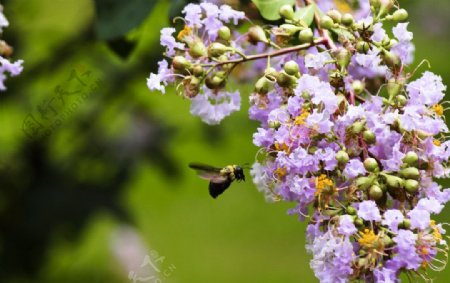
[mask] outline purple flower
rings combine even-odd
[[[324,168],[326,170],[330,170],[328,171],[334,170],[337,165],[336,154],[334,150],[330,148],[326,148],[324,149],[320,149],[315,152],[315,156],[318,160],[323,161],[325,165]]]
[[[164,94],[165,92],[165,87],[162,83],[162,81],[160,75],[152,73],[151,72],[149,78],[147,78],[147,87],[152,91],[157,90]]]
[[[256,146],[263,147],[268,147],[272,145],[274,141],[274,130],[270,128],[268,129],[262,128],[258,128],[256,133],[253,134],[253,142]]]
[[[339,225],[337,229],[339,233],[345,236],[350,236],[356,233],[358,231],[357,230],[353,222],[353,220],[352,216],[348,215],[341,215],[339,219]]]
[[[359,175],[363,175],[367,172],[366,171],[362,162],[358,159],[351,159],[347,164],[344,170],[343,174],[349,178],[350,179],[352,179],[358,176]]]
[[[6,72],[10,74],[12,76],[16,76],[20,74],[22,72],[23,68],[22,63],[23,65],[23,60],[18,60],[13,63],[12,63],[8,60],[0,56],[0,64],[1,62],[0,71],[0,91],[2,91],[6,90],[6,85],[5,87],[4,81],[6,80],[6,76],[5,74]]]
[[[398,224],[399,224],[404,221],[404,216],[399,210],[395,209],[386,210],[383,216],[382,224],[388,226],[391,231],[396,232],[398,231]]]
[[[238,91],[232,93],[224,92],[220,92],[216,93],[205,87],[203,89],[204,93],[198,95],[191,99],[190,113],[195,116],[199,116],[205,123],[212,125],[219,124],[221,120],[232,113],[240,109],[240,104],[241,100],[240,95]]]
[[[424,199],[420,199],[416,206],[416,209],[421,210],[427,211],[429,213],[439,214],[442,210],[444,207],[437,199],[433,198],[422,198]]]
[[[307,68],[311,68],[317,70],[318,70],[324,67],[326,63],[332,61],[332,59],[329,53],[327,52],[321,52],[316,54],[312,54],[310,53],[305,56],[305,67]]]
[[[224,22],[228,23],[232,20],[235,26],[236,25],[237,25],[239,20],[244,19],[245,17],[245,13],[240,11],[237,11],[233,9],[228,5],[221,5],[220,8],[220,17],[219,15],[220,20],[224,21]]]
[[[290,98],[289,96],[287,108],[290,114],[295,117],[299,115],[300,115],[303,103],[304,103],[304,99],[299,96],[291,96]]]
[[[9,22],[8,21],[3,13],[3,11],[0,11],[0,33],[3,31],[3,27],[5,27],[9,26]]]
[[[161,37],[160,39],[161,45],[167,48],[167,52],[166,52],[168,56],[174,56],[175,54],[175,49],[184,49],[184,44],[177,42],[176,41],[172,34],[176,31],[175,28],[163,28],[161,31]]]
[[[377,42],[381,42],[385,37],[387,37],[386,31],[383,28],[383,24],[381,23],[377,23],[373,25],[374,31],[373,35],[371,37],[372,40]]]
[[[308,116],[306,120],[306,124],[311,128],[315,130],[319,133],[326,133],[330,132],[331,128],[332,128],[333,124],[330,120],[330,115],[326,112],[322,113],[318,113],[315,109],[314,112]]]
[[[392,148],[392,153],[388,159],[381,160],[384,169],[388,171],[398,171],[400,167],[403,163],[402,159],[404,158],[405,154],[400,151],[400,146],[401,144],[399,140]]]
[[[215,5],[210,3],[204,2],[206,3],[201,3],[200,5],[206,13],[206,17],[202,22],[205,27],[211,41],[212,41],[216,40],[218,31],[223,25],[223,23],[218,19],[219,15],[219,8]]]
[[[316,277],[322,282],[331,282],[336,283],[343,282],[348,282],[348,278],[353,272],[351,265],[354,254],[352,245],[347,237],[343,239],[336,237],[329,231],[324,234],[315,238],[311,244],[307,245],[307,250],[314,256],[310,262],[310,266],[314,272]]]
[[[393,238],[393,241],[397,243],[396,250],[397,255],[389,262],[385,265],[390,265],[398,270],[403,267],[416,270],[420,265],[422,260],[416,251],[416,246],[417,236],[412,231],[400,229],[397,234],[397,236]]]
[[[442,100],[445,94],[446,86],[442,82],[442,78],[432,73],[432,72],[427,71],[423,73],[422,77],[414,81],[407,84],[406,89],[410,98],[409,103],[414,104],[423,104],[431,106],[437,103]]]
[[[202,10],[200,6],[199,5],[190,3],[191,4],[186,5],[182,11],[183,14],[185,14],[185,19],[188,25],[191,27],[201,28],[202,26],[201,17],[202,19]]]
[[[422,230],[423,230],[429,227],[430,223],[430,214],[428,211],[420,209],[416,207],[408,213],[411,223],[411,228],[414,229],[418,228]]]
[[[312,102],[317,105],[323,103],[326,111],[330,113],[334,113],[337,108],[338,99],[331,88],[330,84],[326,82],[320,81],[317,77],[305,74],[298,80],[298,84],[294,91],[296,95],[301,96],[305,92],[312,96]]]
[[[398,23],[396,27],[393,28],[393,32],[394,36],[398,39],[399,42],[410,41],[413,39],[413,33],[408,31],[407,30],[408,23]]]
[[[398,281],[396,273],[396,270],[394,270],[387,268],[380,268],[380,267],[376,269],[375,268],[374,273],[376,281],[374,282],[379,283],[397,283]]]
[[[379,221],[381,220],[381,216],[378,208],[375,202],[371,200],[367,200],[360,203],[358,209],[357,215],[363,219],[369,221]]]
[[[367,77],[371,77],[381,75],[386,73],[387,69],[387,67],[381,64],[381,59],[379,55],[379,50],[375,48],[371,49],[373,50],[369,50],[367,54],[359,53],[356,54],[353,58],[353,64],[362,68],[363,68],[364,71]]]

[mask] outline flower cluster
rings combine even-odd
[[[281,6],[279,11],[285,22],[268,30],[253,25],[242,40],[231,41],[229,29],[224,26],[225,21],[244,19],[244,15],[226,6],[212,8],[212,4],[189,5],[184,9],[186,25],[176,38],[171,37],[173,29],[162,31],[161,43],[167,47],[167,56],[173,56],[171,68],[166,61],[161,62],[158,74],[151,74],[148,80],[149,88],[164,91],[165,83],[178,81],[184,88],[184,96],[191,99],[191,113],[214,125],[230,113],[239,109],[239,92],[224,92],[230,72],[238,64],[255,60],[254,69],[263,71],[256,81],[254,91],[250,96],[249,118],[259,121],[260,125],[253,137],[253,143],[260,148],[251,173],[255,183],[268,199],[295,202],[297,206],[289,212],[309,221],[307,232],[307,249],[312,255],[311,266],[320,282],[349,282],[355,280],[370,282],[399,282],[400,273],[405,272],[410,276],[421,276],[426,279],[427,269],[440,270],[446,265],[447,245],[443,237],[445,230],[430,217],[441,212],[450,197],[450,189],[443,190],[433,179],[449,177],[450,142],[444,138],[448,130],[443,118],[445,108],[441,102],[446,89],[440,77],[427,71],[414,81],[407,67],[413,60],[413,34],[408,31],[408,13],[389,0],[359,1],[359,11],[343,14],[333,8],[330,1],[319,1],[318,5],[306,0],[304,7]],[[385,22],[394,22],[392,30],[385,30]]]
[[[199,4],[189,4],[183,9],[185,28],[177,33],[176,38],[172,35],[177,31],[173,28],[165,28],[161,30],[161,45],[167,48],[165,55],[173,60],[170,68],[167,60],[159,61],[159,69],[157,74],[151,74],[147,81],[147,85],[150,90],[158,90],[164,93],[166,84],[174,82],[178,77],[183,87],[183,96],[191,100],[191,114],[198,116],[205,122],[209,124],[218,124],[223,118],[240,109],[241,98],[238,92],[228,92],[223,90],[228,76],[234,65],[223,64],[219,67],[215,67],[216,62],[225,62],[235,58],[240,51],[235,47],[230,28],[226,25],[237,25],[238,21],[245,18],[245,13],[233,10],[229,5],[216,6],[210,3],[203,3]]]
[[[7,72],[11,76],[16,76],[21,73],[23,69],[22,65],[24,60],[19,60],[12,62],[7,58],[12,55],[13,49],[4,41],[0,39],[0,91],[6,90],[6,87],[4,83],[7,77]],[[3,28],[8,26],[10,24],[6,18],[3,13],[3,8],[0,4],[0,33],[3,33]]]

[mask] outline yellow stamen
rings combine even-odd
[[[335,0],[333,1],[338,11],[346,13],[352,12],[353,9],[352,8],[346,1],[342,0]]]
[[[274,172],[274,174],[278,177],[276,178],[281,179],[285,176],[286,176],[286,169],[284,168],[277,168]]]
[[[433,230],[433,238],[436,242],[440,242],[443,238],[438,226],[437,226],[435,221],[433,220],[430,221],[430,226]]]
[[[439,140],[435,139],[434,138],[433,143],[435,146],[440,146],[441,144],[441,142]]]
[[[333,188],[334,186],[333,181],[328,178],[325,174],[321,174],[320,176],[316,178],[316,189],[315,196],[320,195],[325,188]]]
[[[284,143],[283,144],[279,144],[277,141],[275,144],[275,149],[278,151],[284,151],[288,153],[290,152],[290,150],[289,146]]]
[[[359,232],[361,236],[362,237],[358,239],[359,244],[364,247],[369,248],[373,248],[378,240],[378,236],[374,234],[373,230],[366,229],[362,232]]]
[[[177,38],[178,40],[183,41],[183,38],[188,35],[190,35],[190,34],[192,30],[189,26],[185,25],[183,29],[184,30],[182,30],[178,33]]]
[[[301,114],[295,118],[294,124],[297,125],[303,125],[310,114],[307,110],[302,109]]]
[[[442,105],[438,104],[434,105],[431,107],[434,112],[439,116],[442,116],[444,113],[444,109]]]

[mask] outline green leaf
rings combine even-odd
[[[310,26],[312,23],[314,19],[315,8],[316,4],[312,4],[305,7],[299,8],[301,9],[296,10],[295,15],[295,19],[301,20],[308,26]]]
[[[105,40],[117,39],[121,37],[137,26],[142,23],[152,10],[157,1],[155,0],[134,0],[130,1],[116,0],[94,0],[97,16],[95,26],[96,31],[99,38]]]
[[[295,1],[296,0],[252,0],[252,1],[256,6],[259,10],[263,18],[272,21],[278,20],[282,17],[279,14],[279,10],[281,6],[288,4],[289,5],[294,5]]]

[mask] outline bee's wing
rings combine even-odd
[[[219,168],[208,165],[197,163],[191,163],[190,162],[189,167],[197,171],[197,174],[202,178],[208,180],[213,183],[220,183],[224,182],[228,180],[228,177],[220,174],[221,168]]]
[[[232,181],[227,180],[226,181],[219,183],[213,183],[212,180],[209,184],[209,192],[212,197],[215,198],[221,194],[230,186],[231,182]]]

